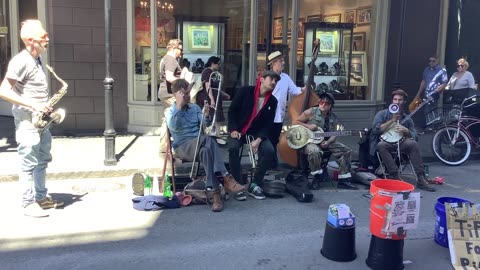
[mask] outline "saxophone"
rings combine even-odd
[[[35,112],[32,116],[32,121],[35,128],[40,129],[44,129],[52,123],[57,124],[61,123],[65,117],[65,110],[60,108],[48,113],[39,112]],[[68,85],[65,81],[58,77],[58,75],[54,72],[53,68],[48,65],[46,65],[47,68],[62,85],[62,86],[47,102],[47,106],[53,107],[67,92]]]

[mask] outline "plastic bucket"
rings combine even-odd
[[[448,197],[440,197],[435,204],[436,218],[434,236],[434,241],[441,246],[449,248],[448,242],[447,231],[448,233],[446,218],[445,203],[452,203],[471,202],[462,198]]]
[[[406,182],[401,181],[397,180],[386,179],[384,180],[372,180],[370,187],[370,192],[372,196],[370,207],[370,230],[371,234],[384,239],[400,240],[406,238],[406,230],[400,236],[396,233],[385,233],[381,231],[385,225],[386,221],[387,211],[383,207],[387,204],[392,204],[392,200],[393,196],[400,192],[410,192],[414,190],[414,186]]]

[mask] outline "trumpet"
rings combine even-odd
[[[209,91],[217,90],[217,95],[215,103],[214,114],[211,125],[205,129],[205,134],[209,135],[207,136],[217,137],[219,136],[216,124],[217,112],[219,102],[221,93],[221,89],[223,78],[222,74],[218,71],[214,71],[210,74],[208,84],[209,85],[209,89],[207,89],[207,93],[211,92]],[[218,81],[218,88],[215,88],[211,87],[213,81]]]
[[[257,168],[258,160],[258,152],[255,152],[253,148],[252,149],[252,144],[254,140],[254,137],[251,135],[246,135],[246,141],[249,147],[248,151],[251,164],[253,169]]]

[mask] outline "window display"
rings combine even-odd
[[[320,41],[320,49],[316,60],[313,66],[314,81],[312,86],[315,92],[319,95],[324,92],[333,93],[336,99],[353,99],[353,95],[348,91],[350,84],[350,80],[346,79],[350,77],[350,59],[352,46],[351,39],[348,40],[349,44],[343,44],[346,40],[343,36],[348,35],[353,36],[353,24],[349,23],[306,22],[305,27],[305,54],[304,59],[305,67],[304,78],[306,81],[310,70],[312,55],[312,49],[313,41],[318,38]],[[345,52],[343,48],[349,48]]]

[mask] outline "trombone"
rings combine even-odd
[[[214,112],[214,114],[211,125],[207,128],[206,128],[205,132],[208,136],[217,137],[219,136],[218,131],[216,125],[217,111],[221,93],[221,88],[223,79],[223,75],[218,71],[214,71],[210,74],[208,82],[209,88],[208,90],[207,88],[207,94],[208,98],[211,90],[213,96],[213,90],[217,90],[217,95],[215,103]],[[219,81],[218,88],[215,88],[211,87],[212,85],[213,80]]]
[[[208,93],[214,89],[218,91],[217,93],[216,102],[214,110],[214,115],[211,123],[209,127],[203,127],[205,122],[204,118],[208,117],[208,112],[203,114],[200,124],[199,135],[198,133],[196,144],[194,156],[191,170],[190,174],[190,178],[192,179],[197,176],[198,172],[198,165],[197,158],[199,149],[200,139],[203,130],[205,135],[214,137],[218,137],[218,132],[216,126],[216,120],[217,110],[221,93],[221,88],[223,77],[220,72],[215,71],[210,74],[209,79],[209,88],[207,91],[207,97],[209,97]],[[212,88],[211,84],[214,79],[218,80],[219,82],[218,88]],[[204,107],[202,108],[202,112],[205,112],[205,106],[209,106],[206,99],[204,102]]]
[[[246,135],[246,141],[249,147],[248,150],[250,161],[252,165],[252,169],[253,169],[257,168],[258,160],[258,152],[255,152],[252,146],[253,140],[254,142],[254,137],[251,135]]]

